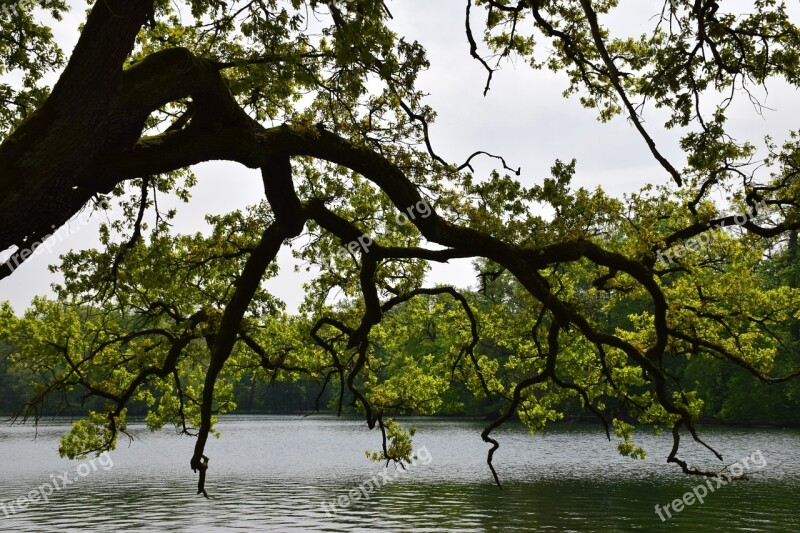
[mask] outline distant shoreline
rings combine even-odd
[[[296,412],[237,412],[218,415],[220,420],[244,417],[292,417],[336,419],[344,421],[359,421],[364,420],[362,416],[350,413],[339,416],[332,412],[310,413],[306,411]],[[702,418],[694,423],[698,426],[763,429],[800,429],[800,423],[793,422],[785,423],[772,423],[760,421],[728,421],[709,418]],[[490,417],[479,417],[468,415],[398,415],[390,418],[407,421],[433,421],[437,420],[448,421],[459,420],[473,422],[488,422],[494,419]],[[579,424],[601,426],[600,420],[593,416],[578,416],[570,415],[561,420],[547,423],[547,428]],[[85,415],[42,415],[39,424],[53,421],[66,423],[81,419]],[[35,422],[31,419],[24,423],[20,421],[13,422],[9,413],[0,413],[0,423],[7,425],[21,425],[32,426]],[[128,416],[128,423],[135,423],[144,422],[145,416]],[[520,424],[519,420],[515,418],[508,423]],[[633,424],[638,427],[643,428],[649,427],[641,424]],[[631,423],[635,421],[625,420]]]

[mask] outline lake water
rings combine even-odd
[[[196,495],[196,476],[188,467],[194,441],[170,431],[150,433],[141,425],[131,424],[138,438],[131,444],[125,438],[104,462],[70,461],[57,458],[58,437],[69,428],[65,420],[40,423],[37,438],[32,426],[0,426],[0,499],[11,502],[37,488],[65,475],[75,481],[23,509],[0,507],[0,531],[606,531],[653,530],[722,531],[800,531],[800,430],[702,427],[702,435],[724,455],[728,465],[759,451],[767,464],[760,469],[755,458],[749,462],[749,478],[706,491],[703,505],[696,501],[662,522],[654,510],[696,489],[705,480],[680,474],[676,466],[664,463],[672,440],[642,433],[638,441],[649,454],[643,462],[620,457],[597,425],[560,425],[541,435],[531,436],[519,425],[510,425],[497,433],[501,446],[494,459],[505,488],[498,490],[485,463],[487,447],[480,439],[481,422],[459,420],[415,420],[418,431],[414,441],[420,451],[418,463],[397,476],[392,470],[378,474],[380,467],[366,458],[365,451],[380,448],[379,432],[367,430],[363,421],[329,417],[229,416],[219,422],[222,438],[211,440],[206,453],[211,459],[207,483],[210,501]],[[684,456],[700,466],[716,466],[711,455],[685,439]]]

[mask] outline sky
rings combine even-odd
[[[653,159],[642,139],[624,117],[600,124],[591,110],[583,109],[575,96],[566,100],[561,94],[568,84],[564,75],[533,69],[519,59],[506,64],[495,74],[491,91],[484,98],[485,70],[469,56],[469,46],[464,31],[464,3],[451,0],[398,0],[386,2],[394,17],[392,27],[400,34],[424,44],[432,67],[420,77],[419,87],[429,93],[426,103],[439,113],[430,133],[436,152],[449,162],[460,163],[478,149],[504,156],[511,167],[523,169],[520,178],[527,187],[546,178],[554,161],[578,159],[575,187],[602,188],[615,197],[636,191],[647,183],[668,183],[665,172]],[[198,182],[189,204],[180,204],[175,230],[184,234],[205,229],[204,214],[222,214],[257,203],[264,197],[259,173],[234,163],[212,162],[195,167]],[[0,301],[9,300],[18,313],[26,309],[34,295],[50,294],[50,284],[59,280],[47,270],[66,251],[97,246],[97,226],[114,212],[79,215],[9,277],[0,281]],[[733,134],[758,139],[771,132],[780,140],[795,125],[800,105],[795,90],[779,83],[761,96],[771,109],[759,116],[745,98],[739,98],[730,111]],[[653,27],[652,15],[663,2],[644,0],[621,0],[621,10],[611,18],[601,20],[621,33],[638,34]],[[286,248],[280,255],[281,274],[265,285],[293,311],[303,299],[302,283],[312,274],[294,271],[295,262]],[[684,160],[677,143],[677,132],[664,132],[665,114],[651,111],[644,118],[661,151],[680,168]],[[427,283],[448,283],[463,287],[475,284],[470,260],[458,260],[446,265],[434,264]],[[53,25],[54,33],[65,51],[70,51],[76,41],[78,24],[83,21],[84,3],[72,0],[73,10],[63,22]],[[487,175],[493,167],[487,160],[475,165],[478,176]],[[475,35],[479,38],[481,9],[473,9]],[[158,200],[161,207],[170,205],[166,198]],[[749,4],[735,0],[732,6]]]

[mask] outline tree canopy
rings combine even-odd
[[[618,436],[623,455],[644,456],[632,438],[633,420],[671,432],[674,445],[667,459],[689,474],[712,475],[680,458],[679,441],[687,434],[721,459],[692,423],[704,407],[694,384],[674,372],[677,362],[726,362],[769,384],[800,376],[797,253],[800,141],[795,130],[778,139],[735,139],[728,130],[728,111],[734,99],[750,99],[758,110],[757,89],[775,84],[800,85],[800,34],[782,1],[756,0],[743,12],[711,0],[669,0],[654,9],[652,25],[639,36],[618,35],[610,21],[620,7],[616,0],[469,0],[463,4],[466,49],[486,72],[486,92],[504,62],[514,59],[569,75],[564,91],[603,121],[624,116],[672,184],[650,184],[621,198],[572,185],[576,161],[554,161],[550,176],[527,188],[502,155],[476,151],[461,164],[441,159],[428,129],[435,116],[416,84],[419,73],[429,67],[423,47],[392,30],[391,3],[371,0],[108,0],[90,3],[78,43],[68,59],[39,18],[44,10],[57,19],[69,7],[63,1],[39,0],[0,10],[0,72],[9,80],[0,87],[5,106],[0,111],[0,250],[12,250],[0,276],[7,277],[56,229],[85,207],[117,201],[126,215],[102,228],[100,249],[69,253],[55,269],[65,277],[53,300],[38,299],[22,318],[3,307],[0,339],[16,346],[10,363],[37,385],[22,414],[35,416],[46,399],[79,393],[103,404],[62,439],[61,455],[75,457],[112,448],[126,428],[126,407],[144,401],[150,428],[173,424],[197,440],[190,467],[202,471],[205,446],[216,414],[233,408],[233,384],[242,379],[313,380],[335,390],[332,401],[339,413],[347,401],[384,437],[376,460],[409,460],[411,436],[387,417],[393,413],[435,414],[446,408],[456,389],[496,403],[498,415],[483,431],[490,469],[499,444],[492,432],[516,414],[534,431],[559,418],[565,401],[578,401]],[[214,160],[233,161],[260,172],[265,197],[250,208],[207,219],[213,231],[184,236],[170,230],[171,212],[159,212],[156,197],[167,193],[190,201],[194,164]],[[277,254],[284,246],[321,272],[307,283],[301,312],[292,315],[262,284],[278,272]],[[424,278],[431,263],[473,257],[485,298],[448,286],[427,286]],[[678,131],[683,160],[671,161],[654,140],[663,128]],[[485,156],[498,162],[489,176],[476,174],[472,162]],[[668,122],[658,127],[644,119],[656,109],[668,111]],[[52,88],[43,82],[48,72],[59,73]],[[625,410],[606,416],[611,401]],[[156,224],[145,224],[146,213],[156,212]]]

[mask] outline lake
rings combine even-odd
[[[0,426],[0,499],[7,503],[0,510],[0,531],[499,531],[649,531],[672,530],[707,531],[800,531],[800,431],[792,429],[756,429],[701,427],[702,436],[725,456],[725,465],[738,462],[749,479],[723,484],[681,474],[676,466],[665,463],[672,439],[643,431],[637,441],[649,453],[645,461],[619,457],[615,439],[609,444],[598,425],[564,423],[533,437],[522,426],[511,424],[496,433],[501,445],[494,462],[505,487],[499,490],[485,462],[488,446],[480,440],[481,421],[415,418],[418,462],[399,474],[369,461],[364,451],[380,449],[380,433],[367,430],[363,421],[322,416],[226,416],[217,425],[223,437],[210,440],[206,453],[211,458],[207,484],[210,500],[196,495],[196,476],[188,467],[195,440],[167,431],[151,433],[141,424],[130,424],[137,440],[120,439],[118,449],[91,462],[62,460],[57,456],[58,437],[68,429],[68,421],[57,419],[40,423],[38,433],[32,426]],[[685,439],[683,456],[699,466],[720,467],[710,453]],[[38,487],[49,484],[64,485],[63,476],[72,482],[60,489],[41,489],[24,510],[8,505]],[[662,508],[690,493],[667,517]],[[663,522],[654,509],[661,506]]]

